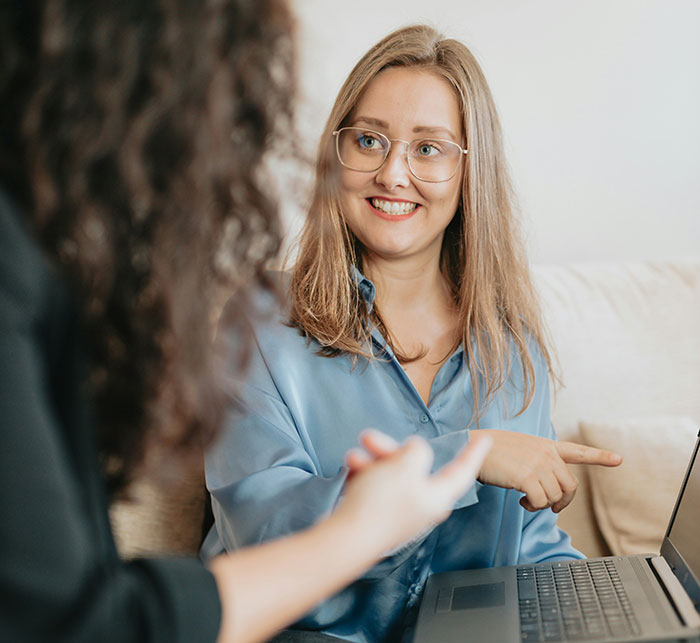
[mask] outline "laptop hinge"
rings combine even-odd
[[[700,627],[700,614],[696,611],[695,606],[664,558],[660,556],[651,558],[652,564],[666,588],[683,620],[688,627]]]

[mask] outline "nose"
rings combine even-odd
[[[410,171],[407,164],[405,145],[404,141],[393,141],[389,154],[382,165],[377,172],[376,177],[376,181],[388,189],[392,189],[398,187],[407,187],[410,183]]]

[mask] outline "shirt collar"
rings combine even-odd
[[[351,274],[358,286],[358,290],[365,301],[367,306],[368,313],[372,312],[374,303],[376,296],[376,289],[372,281],[363,275],[357,267],[353,265]],[[376,327],[372,328],[372,337],[393,357],[393,352],[388,344]],[[464,352],[461,342],[451,357],[460,359]]]
[[[360,293],[367,305],[368,313],[371,313],[376,295],[376,289],[373,283],[361,273],[357,266],[352,266],[352,275],[356,282]]]

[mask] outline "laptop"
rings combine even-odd
[[[700,477],[699,434],[659,555],[614,556],[565,562],[547,562],[506,567],[437,573],[431,576],[426,584],[416,624],[414,643],[462,643],[466,641],[504,643],[527,641],[700,641]]]

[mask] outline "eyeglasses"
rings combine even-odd
[[[442,182],[450,180],[456,173],[463,157],[468,151],[452,141],[441,139],[416,139],[410,142],[399,139],[390,139],[382,133],[358,127],[344,127],[332,133],[336,140],[336,150],[339,161],[344,167],[355,171],[367,173],[377,171],[387,159],[393,142],[400,142],[406,144],[406,156],[408,168],[414,177],[422,181],[431,182]]]

